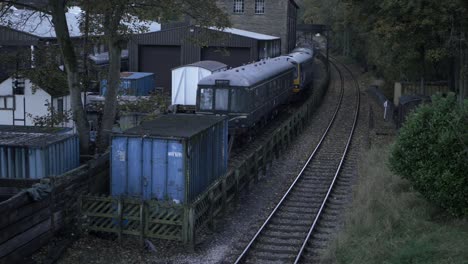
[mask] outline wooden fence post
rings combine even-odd
[[[256,150],[254,154],[254,180],[255,184],[257,184],[259,180],[259,174],[260,170],[259,161],[259,154],[257,154],[261,151]]]
[[[123,212],[123,205],[122,198],[123,197],[119,196],[118,201],[118,228],[119,226],[118,237],[119,243],[122,243],[122,230]]]
[[[240,191],[240,187],[239,183],[240,179],[239,180],[240,176],[240,170],[237,168],[234,173],[235,177],[235,199],[237,203],[239,201]]]
[[[188,249],[190,252],[194,252],[195,248],[195,211],[193,207],[192,206],[188,206],[186,212],[187,210],[187,245]]]
[[[212,230],[214,230],[214,197],[213,190],[211,190],[210,189],[208,198],[209,204],[209,214],[208,227]]]
[[[144,210],[145,205],[143,200],[140,200],[140,236],[140,244],[143,249],[144,245],[144,239],[145,223],[144,219],[145,215],[145,210]]]
[[[77,221],[78,227],[78,231],[80,235],[83,234],[83,226],[82,228],[83,222],[82,224],[83,220],[83,195],[80,195],[78,198],[78,217]]]
[[[227,185],[226,178],[225,178],[223,179],[222,180],[222,186],[221,184],[222,190],[222,214],[223,216],[226,215],[227,207]]]

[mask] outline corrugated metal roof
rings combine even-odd
[[[259,33],[254,32],[250,31],[233,28],[226,28],[222,29],[222,30],[215,27],[210,27],[209,29],[223,32],[241,36],[258,40],[273,40],[280,39],[280,37],[273,36]]]
[[[140,72],[121,72],[120,77],[122,79],[132,80],[137,79],[143,78],[149,76],[154,75],[154,73]]]
[[[41,133],[35,133],[13,132],[0,132],[0,146],[19,147],[27,147],[38,148],[45,147],[52,144],[57,143],[71,137],[73,137],[76,135],[68,134]]]
[[[55,38],[56,36],[51,16],[40,12],[24,9],[19,9],[11,7],[0,20],[0,25],[31,34],[43,38]],[[76,6],[69,8],[66,17],[70,35],[72,37],[79,37],[83,35],[80,29],[80,20],[83,13],[82,9]],[[140,21],[136,27],[144,26],[147,27],[149,32],[157,31],[161,28],[159,23],[148,21]]]
[[[72,130],[71,128],[63,127],[49,127],[29,126],[18,126],[4,125],[0,125],[0,133],[3,132],[11,132],[32,133],[64,133],[68,132]]]
[[[249,87],[254,85],[262,81],[272,77],[280,73],[293,68],[293,64],[290,62],[286,56],[281,56],[283,57],[279,57],[262,61],[231,69],[226,71],[215,73],[200,80],[198,84],[203,85],[211,86],[216,85],[216,80],[229,81],[231,86]]]
[[[179,114],[171,114],[169,115],[164,115],[159,117],[154,120],[145,122],[138,126],[125,131],[123,134],[128,135],[147,136],[169,138],[190,138],[211,127],[221,121],[226,119],[226,117],[222,116],[193,115]]]
[[[173,70],[176,69],[189,66],[202,68],[208,70],[212,72],[217,71],[224,69],[226,69],[228,66],[226,64],[216,61],[208,60],[204,60],[206,61],[201,61],[186,65],[181,66],[173,69]]]

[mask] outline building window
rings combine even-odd
[[[15,110],[14,99],[14,97],[12,96],[0,96],[0,110]]]
[[[24,95],[25,89],[25,79],[20,77],[16,77],[18,78],[13,79],[13,90],[15,95]]]
[[[264,14],[265,12],[265,1],[263,0],[255,0],[255,14]]]
[[[236,13],[244,13],[244,0],[234,0],[234,5],[233,12]]]
[[[57,99],[57,112],[59,115],[63,115],[64,113],[64,102],[63,98],[59,98],[61,99]]]

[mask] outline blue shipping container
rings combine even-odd
[[[120,79],[120,87],[118,93],[119,95],[132,96],[147,96],[155,90],[155,79],[154,73],[136,72],[122,72]],[[106,95],[107,85],[107,80],[101,80],[101,95],[104,96]]]
[[[38,179],[49,176],[55,176],[60,175],[79,166],[79,141],[77,135],[67,134],[27,133],[18,132],[0,132],[0,178],[23,179]]]
[[[214,116],[184,115],[164,115],[152,121],[146,122],[139,126],[126,131],[122,134],[114,134],[112,140],[111,175],[111,191],[113,196],[120,195],[138,197],[145,199],[170,200],[180,203],[190,203],[197,196],[205,191],[213,182],[226,173],[228,162],[228,123],[226,117]]]

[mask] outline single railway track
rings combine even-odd
[[[341,169],[349,149],[356,125],[359,111],[359,87],[350,70],[333,59],[331,63],[339,77],[340,92],[339,99],[332,117],[324,131],[320,140],[300,172],[279,202],[236,260],[235,263],[297,263],[307,258],[310,252],[306,252],[329,199],[333,196],[333,189],[339,178]],[[346,87],[343,68],[350,76],[352,87]]]

